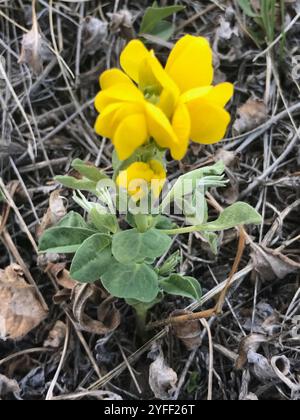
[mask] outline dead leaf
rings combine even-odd
[[[189,321],[185,323],[179,323],[173,325],[173,329],[175,336],[181,340],[188,350],[193,350],[201,346],[202,342],[201,337],[201,333],[202,331],[200,322],[198,320],[194,321]],[[183,315],[191,313],[190,311],[184,310],[175,310],[171,315],[171,317]]]
[[[252,253],[252,257],[254,264],[255,271],[259,274],[262,280],[267,281],[271,281],[277,279],[284,279],[288,275],[296,272],[300,270],[300,262],[297,262],[279,252],[280,251],[273,250],[263,246],[256,245]]]
[[[41,223],[37,229],[37,236],[39,239],[46,230],[55,225],[67,214],[67,212],[63,198],[60,195],[60,191],[56,190],[51,193],[49,201],[49,207],[42,220]]]
[[[22,44],[21,54],[19,60],[19,64],[28,64],[32,68],[34,73],[38,75],[43,71],[43,53],[42,55],[43,43],[42,36],[41,36],[37,19],[35,8],[35,2],[33,2],[32,7],[32,29],[27,33],[23,35]]]
[[[267,339],[264,335],[258,334],[252,334],[242,339],[242,340],[239,347],[239,356],[236,363],[236,369],[240,370],[244,368],[248,361],[248,354],[250,351],[255,352],[259,349],[262,343],[267,341]]]
[[[64,289],[73,290],[75,286],[79,284],[79,283],[71,278],[70,273],[65,267],[66,267],[66,263],[59,263],[55,264],[49,263],[45,271],[46,273],[50,273],[55,279],[59,286],[63,287]]]
[[[103,302],[101,289],[94,285],[84,284],[86,285],[79,285],[74,288],[72,301],[73,303],[73,310],[74,318],[81,330],[89,332],[98,335],[105,335],[112,332],[119,327],[121,320],[120,314],[113,304],[114,300],[112,297],[106,297]],[[97,315],[98,317],[97,321],[91,318],[85,313],[86,306],[90,300],[93,300],[97,303],[98,311]]]
[[[268,381],[273,379],[277,376],[276,375],[268,359],[264,356],[254,351],[250,350],[247,355],[248,361],[252,368],[252,370],[256,378],[260,380],[261,382],[265,383],[265,381]]]
[[[15,264],[13,264],[4,270],[0,270],[0,339],[5,340],[7,339],[18,340],[22,338],[43,321],[47,315],[36,295],[35,287],[29,285],[24,279],[21,267]]]
[[[125,9],[123,9],[118,12],[114,13],[107,13],[107,15],[110,19],[110,30],[114,33],[116,33],[120,32],[120,35],[124,38],[129,40],[135,38],[135,31],[133,25],[134,18],[130,11]]]
[[[16,380],[10,379],[5,376],[0,374],[0,400],[4,397],[10,394],[12,394],[16,396],[19,396],[21,390]]]
[[[176,388],[176,384],[178,379],[176,372],[166,364],[161,348],[159,354],[155,361],[150,365],[149,372],[149,385],[155,396],[157,398],[161,400],[169,400]]]
[[[82,26],[82,34],[84,50],[88,52],[89,54],[93,54],[99,50],[103,45],[103,41],[107,38],[108,34],[108,23],[101,20],[91,16],[89,16],[84,19]]]
[[[217,150],[216,154],[214,155],[214,159],[216,162],[223,161],[226,167],[231,169],[232,168],[239,166],[240,156],[234,151],[229,151],[223,148]]]
[[[250,131],[256,128],[266,121],[268,117],[268,111],[264,101],[250,98],[247,102],[238,109],[238,114],[239,118],[234,122],[233,129],[236,135],[238,135],[248,131]]]
[[[43,345],[45,347],[47,347],[57,349],[62,346],[63,343],[66,335],[67,329],[66,324],[61,321],[57,321],[52,330],[50,331],[48,336]]]

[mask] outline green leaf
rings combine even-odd
[[[161,291],[153,301],[145,303],[138,301],[134,299],[126,299],[126,303],[134,308],[138,313],[148,311],[163,300],[163,294]]]
[[[101,277],[107,270],[112,261],[111,244],[111,240],[110,236],[102,234],[96,234],[85,240],[85,241],[77,251],[72,262],[70,274],[73,279],[83,283],[92,283],[100,279]]]
[[[246,203],[241,202],[237,202],[223,211],[223,212],[218,219],[214,221],[201,226],[201,230],[212,232],[225,230],[230,229],[236,227],[240,225],[253,224],[257,224],[257,225],[262,223],[262,218],[258,212],[252,207]]]
[[[177,226],[169,217],[161,215],[155,217],[154,224],[155,228],[159,230],[168,230],[176,228]]]
[[[207,241],[214,255],[217,255],[218,253],[218,235],[213,232],[204,232],[202,235]]]
[[[181,260],[181,254],[179,250],[178,250],[169,257],[159,269],[159,275],[162,276],[167,276],[171,275],[179,264]]]
[[[177,274],[173,274],[167,279],[163,280],[159,282],[161,288],[168,294],[186,297],[195,300],[200,300],[202,296],[202,290],[200,285],[198,281],[191,277],[185,277]]]
[[[55,227],[48,230],[44,233],[40,239],[39,246],[39,251],[43,253],[58,253],[56,254],[65,253],[75,253],[84,241],[91,236],[95,234],[95,231],[87,229],[80,228],[66,227]]]
[[[79,159],[75,159],[72,163],[72,167],[84,177],[88,179],[97,183],[102,180],[108,178],[103,172],[93,165],[87,162],[85,162]]]
[[[155,7],[150,7],[146,9],[143,19],[141,24],[140,33],[151,33],[152,35],[152,31],[157,25],[157,24],[166,18],[172,15],[185,9],[185,7],[183,6],[173,6],[161,7],[153,6]]]
[[[91,221],[96,228],[100,231],[107,231],[112,233],[116,233],[118,231],[119,227],[117,219],[115,215],[107,213],[101,213],[95,208],[91,210],[90,215]]]
[[[133,262],[137,262],[137,263],[145,261],[145,259],[149,259],[153,261],[167,252],[172,242],[170,237],[156,229],[151,229],[144,233],[140,233],[137,229],[133,229],[114,234],[112,249],[114,257],[121,263],[125,264]]]
[[[85,191],[94,192],[96,191],[97,183],[88,179],[85,178],[81,179],[77,179],[71,176],[56,176],[54,179],[61,184],[66,187],[72,189]]]
[[[142,302],[146,302],[146,303],[154,301],[159,292],[158,281],[158,276],[153,269],[145,264],[131,264],[123,265],[116,261],[111,264],[109,269],[105,272],[101,279],[104,287],[109,293],[118,298],[133,299]]]
[[[79,213],[72,211],[71,211],[58,223],[56,227],[65,227],[84,228],[88,228],[88,226],[84,219],[83,218]]]
[[[227,185],[223,179],[223,174],[225,170],[225,164],[221,161],[214,165],[198,169],[187,173],[178,178],[176,182],[170,191],[163,200],[161,207],[163,211],[169,204],[175,200],[181,200],[182,197],[194,194],[197,189],[201,188],[200,192],[204,193],[208,187],[215,186],[222,186]]]
[[[152,30],[150,34],[166,41],[170,39],[174,33],[175,29],[174,25],[170,22],[163,20],[156,24],[156,25]]]
[[[238,2],[241,8],[248,17],[257,17],[258,15],[253,10],[251,4],[249,0],[238,0]]]

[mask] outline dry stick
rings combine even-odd
[[[17,352],[8,356],[1,360],[0,361],[0,366],[1,366],[10,361],[18,357],[29,354],[38,353],[49,353],[54,352],[54,349],[44,348],[33,348],[29,349]]]
[[[68,321],[67,326],[67,330],[65,338],[64,345],[62,352],[61,358],[57,369],[53,379],[48,390],[46,398],[46,401],[54,399],[53,398],[53,392],[57,383],[59,376],[64,364],[66,357],[70,336],[70,324]]]
[[[142,391],[137,380],[132,368],[123,350],[123,349],[118,341],[117,340],[117,344],[124,360],[127,366],[129,372],[131,376],[137,390],[139,394],[142,394]]]
[[[34,249],[37,254],[38,254],[38,248],[36,243],[26,224],[15,203],[11,195],[7,189],[1,177],[0,180],[0,188],[4,194],[6,200],[8,204],[14,211],[19,221],[20,225],[22,229],[26,234]]]
[[[208,398],[207,396],[208,401],[212,401],[213,380],[213,374],[214,356],[214,352],[213,341],[210,327],[206,319],[202,319],[201,321],[202,325],[206,328],[208,336],[209,344],[209,369],[208,388]]]

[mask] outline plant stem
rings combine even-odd
[[[135,215],[135,221],[138,229],[140,233],[144,233],[149,230],[152,225],[153,217],[150,215],[139,214]]]
[[[161,230],[161,232],[166,234],[169,235],[175,235],[182,234],[191,233],[203,230],[205,230],[202,225],[199,225],[195,226],[190,226],[182,228],[167,230]]]
[[[146,329],[146,322],[148,313],[148,309],[147,307],[142,305],[143,304],[140,304],[134,307],[136,314],[137,335],[141,340],[145,340],[147,334]]]

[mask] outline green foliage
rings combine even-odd
[[[93,192],[93,193],[96,191],[97,183],[93,181],[86,179],[87,178],[78,179],[74,177],[65,175],[66,176],[56,176],[54,179],[59,183],[66,187],[71,189],[84,191]]]
[[[200,300],[202,296],[202,290],[200,285],[198,281],[192,277],[188,277],[182,276],[178,274],[173,274],[168,278],[160,281],[160,287],[168,294],[186,297],[195,300]]]
[[[159,275],[163,277],[163,276],[167,276],[171,275],[179,264],[181,260],[181,256],[180,251],[177,251],[171,255],[164,263],[159,269]]]
[[[79,159],[75,159],[72,163],[72,167],[79,173],[84,177],[89,180],[96,182],[96,183],[104,179],[108,179],[108,177],[100,170],[96,167]]]
[[[74,227],[55,227],[50,229],[49,229],[44,233],[40,239],[39,246],[39,251],[43,253],[58,253],[56,254],[65,253],[75,253],[84,241],[91,236],[95,234],[95,231],[89,229]]]
[[[216,232],[233,228],[240,225],[253,224],[260,224],[262,221],[260,214],[252,207],[246,203],[241,202],[237,202],[223,211],[218,219],[214,221],[201,226],[201,230],[208,232]]]
[[[142,34],[148,34],[156,36],[162,39],[168,40],[172,36],[174,32],[174,25],[166,20],[165,19],[171,16],[175,13],[180,12],[186,8],[183,6],[173,6],[159,7],[155,1],[153,6],[146,9],[141,25],[140,32]]]
[[[64,227],[83,228],[88,229],[88,225],[87,224],[83,218],[79,213],[72,211],[71,211],[58,223],[57,227]]]
[[[213,232],[204,232],[202,235],[207,241],[210,247],[213,254],[216,255],[218,254],[218,235]]]
[[[145,303],[153,302],[159,293],[158,275],[151,267],[145,264],[122,264],[116,261],[114,261],[102,277],[102,282],[107,291],[114,296],[127,299],[133,299]]]
[[[95,208],[90,211],[90,218],[93,225],[101,232],[105,232],[106,231],[112,233],[116,233],[119,229],[119,225],[116,216],[112,214],[108,213],[102,213],[96,208]]]
[[[238,2],[245,15],[254,20],[261,30],[262,32],[260,33],[256,31],[256,32],[250,29],[249,32],[253,39],[260,44],[266,40],[270,43],[274,42],[275,37],[276,25],[276,8],[278,4],[280,7],[281,17],[282,21],[282,25],[284,25],[285,17],[285,0],[261,0],[260,5],[260,10],[254,10],[251,4],[250,0],[238,0]],[[284,44],[284,38],[283,41],[282,47]]]
[[[76,253],[71,266],[70,274],[73,279],[83,283],[92,283],[101,279],[101,277],[107,270],[112,261],[111,246],[111,237],[103,234],[96,234],[85,240]]]
[[[171,237],[156,229],[151,229],[143,233],[139,232],[137,229],[133,229],[117,233],[113,238],[112,249],[113,254],[117,261],[124,264],[135,262],[138,263],[142,262],[146,260],[153,261],[167,252],[172,242]]]

